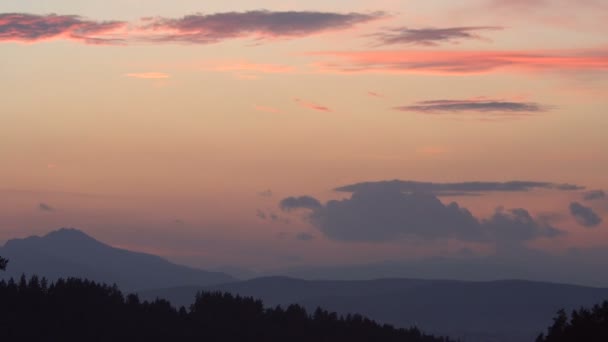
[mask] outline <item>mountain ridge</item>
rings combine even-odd
[[[20,239],[13,239],[6,242],[0,249],[0,255],[11,260],[10,266],[5,274],[0,274],[3,278],[18,277],[22,274],[30,275],[35,274],[52,280],[62,277],[79,277],[108,283],[115,283],[125,290],[135,290],[186,285],[206,286],[236,281],[236,278],[222,272],[212,272],[175,264],[159,256],[117,248],[106,244],[88,235],[83,231],[72,228],[63,228],[41,236],[33,236]]]

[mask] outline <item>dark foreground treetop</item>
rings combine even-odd
[[[601,305],[595,305],[591,310],[583,308],[573,311],[569,317],[564,310],[560,310],[554,320],[553,324],[548,330],[546,334],[542,334],[537,338],[537,342],[604,342],[608,341],[608,301],[604,301]]]

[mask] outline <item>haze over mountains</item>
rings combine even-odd
[[[233,277],[221,272],[210,272],[174,264],[158,256],[115,248],[100,242],[80,231],[75,229],[60,229],[42,237],[34,236],[23,239],[9,240],[0,250],[0,255],[10,260],[10,266],[5,273],[0,276],[5,278],[18,277],[23,273],[30,275],[34,274],[52,279],[56,279],[60,277],[79,277],[107,283],[116,283],[123,290],[136,290],[188,285],[210,285],[236,281]]]
[[[119,249],[106,245],[76,229],[62,229],[40,237],[10,240],[0,250],[0,255],[11,259],[8,271],[0,275],[4,278],[35,274],[52,279],[60,277],[80,277],[108,283],[117,283],[123,290],[136,291],[145,299],[164,298],[179,306],[189,306],[198,291],[221,291],[262,299],[267,306],[299,304],[313,311],[318,306],[340,313],[360,313],[378,321],[402,327],[418,326],[428,332],[460,338],[464,341],[531,341],[550,323],[556,311],[562,308],[570,310],[594,304],[608,298],[608,289],[540,282],[509,280],[481,282],[446,280],[399,279],[353,280],[306,280],[284,277],[263,277],[241,282],[226,273],[204,271],[174,264],[157,256]]]

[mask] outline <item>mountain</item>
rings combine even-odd
[[[308,281],[282,277],[269,277],[211,287],[186,287],[139,292],[146,299],[165,298],[178,305],[192,304],[196,291],[223,291],[262,299],[266,305],[271,306],[298,303],[311,310],[319,306],[340,313],[360,313],[373,319],[401,327],[409,327],[415,325],[428,332],[458,338],[464,341],[504,342],[531,341],[551,323],[556,311],[562,308],[569,310],[594,304],[608,298],[608,289],[549,283],[512,280],[485,282],[473,282],[442,280],[386,279],[363,281]]]
[[[74,229],[60,229],[41,237],[35,236],[22,239],[9,240],[0,250],[0,255],[11,260],[6,272],[0,273],[1,278],[18,277],[22,274],[43,276],[49,279],[56,279],[60,277],[79,277],[107,283],[116,283],[122,290],[136,290],[190,285],[197,286],[204,286],[236,281],[232,276],[219,272],[210,272],[174,264],[158,256],[115,248],[100,242],[81,231]]]

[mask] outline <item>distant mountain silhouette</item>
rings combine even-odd
[[[388,279],[365,281],[307,281],[282,277],[271,277],[204,288],[187,287],[139,292],[145,299],[165,298],[179,305],[190,303],[198,290],[212,291],[217,290],[261,299],[269,306],[297,303],[312,311],[318,306],[340,313],[358,312],[378,321],[404,327],[415,325],[431,333],[444,334],[467,341],[502,342],[531,341],[550,324],[555,312],[562,308],[569,310],[596,303],[608,298],[608,289],[548,283],[511,280],[488,282],[471,282],[440,280]]]
[[[201,286],[225,283],[235,281],[232,276],[219,272],[210,272],[174,264],[158,256],[115,248],[100,242],[81,231],[74,229],[60,229],[42,237],[34,236],[22,239],[9,240],[0,250],[0,255],[11,260],[6,272],[0,273],[1,278],[19,277],[21,274],[42,276],[52,280],[61,277],[79,277],[107,283],[116,283],[122,290],[136,290],[171,287],[188,285]]]

